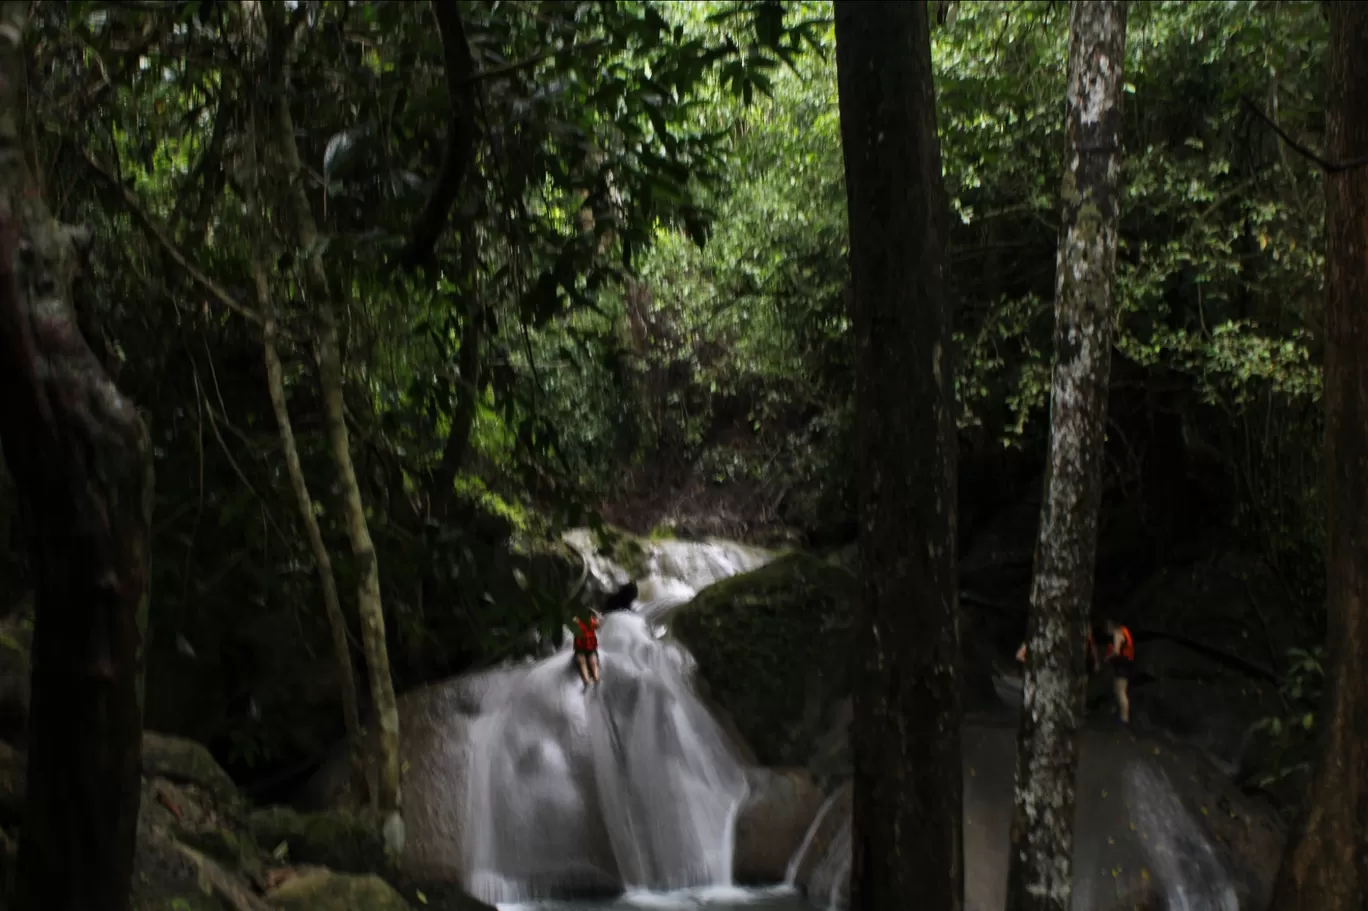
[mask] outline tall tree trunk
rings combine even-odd
[[[1271,907],[1283,911],[1361,911],[1368,906],[1368,490],[1364,483],[1368,461],[1368,308],[1368,168],[1360,166],[1326,174],[1327,289],[1324,382],[1326,425],[1325,448],[1328,553],[1327,693],[1321,714],[1321,750],[1306,809],[1280,870]],[[1368,4],[1326,4],[1331,27],[1327,126],[1328,159],[1341,162],[1368,158]]]
[[[151,447],[147,430],[132,403],[119,392],[82,336],[70,298],[76,234],[55,224],[26,165],[22,144],[25,95],[23,39],[28,3],[0,4],[0,390],[0,442],[15,480],[36,583],[36,607],[25,818],[18,865],[17,908],[47,911],[125,911],[129,902],[140,788],[143,641],[150,584],[150,526],[153,486]]]
[[[1077,732],[1083,719],[1087,673],[1085,649],[1093,587],[1111,345],[1119,205],[1122,71],[1126,11],[1124,0],[1076,0],[1072,3],[1061,240],[1057,259],[1055,361],[1052,384],[1050,446],[1031,597],[1008,888],[1009,910],[1067,911],[1070,906]]]
[[[259,262],[255,265],[259,307],[265,318],[263,326],[263,351],[269,393],[278,428],[287,470],[316,567],[327,621],[332,635],[343,713],[351,760],[352,786],[363,803],[375,790],[375,783],[368,777],[365,759],[365,743],[358,705],[357,690],[346,621],[341,605],[331,561],[313,507],[313,501],[302,468],[288,410],[283,380],[283,370],[276,343],[276,322],[271,310],[268,280],[264,265]]]
[[[950,315],[945,287],[944,202],[935,115],[927,10],[924,3],[840,3],[835,5],[840,110],[849,208],[854,332],[858,348],[856,398],[859,435],[861,546],[865,578],[856,627],[858,645],[852,743],[855,764],[851,906],[854,911],[962,908],[963,899],[960,651],[955,574],[955,433]]]
[[[317,228],[305,190],[305,175],[296,145],[290,108],[288,70],[279,79],[280,92],[275,107],[275,140],[290,187],[287,202],[301,251],[307,252],[306,284],[318,329],[317,341],[318,371],[328,437],[342,497],[346,528],[358,574],[358,608],[372,700],[377,720],[379,765],[374,803],[387,814],[386,835],[388,846],[395,851],[402,847],[400,736],[397,704],[391,675],[377,557],[369,531],[363,500],[352,459],[343,398],[343,376],[336,313],[319,245]],[[273,40],[280,38],[286,29],[276,28]]]

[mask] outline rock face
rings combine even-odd
[[[750,793],[737,818],[735,829],[734,880],[741,885],[767,885],[785,881],[790,861],[801,845],[811,822],[825,799],[807,771],[802,769],[773,769],[757,768],[748,773]]]
[[[710,585],[673,617],[672,630],[695,657],[699,682],[735,726],[762,766],[807,766],[840,714],[840,704],[851,690],[851,607],[858,588],[854,576],[844,569],[807,554],[791,554],[754,571]]]
[[[303,814],[275,808],[247,814],[245,801],[202,745],[150,732],[144,735],[145,750],[131,911],[269,911],[273,907],[310,911],[363,908],[384,911],[422,907],[439,911],[492,911],[450,884],[430,884],[395,870],[385,855],[378,821],[351,813]],[[18,822],[23,796],[24,754],[0,742],[0,825],[13,828]],[[13,861],[14,841],[0,828],[0,863],[8,870]],[[321,866],[294,867],[300,862],[340,866],[348,872],[338,873]]]
[[[1243,797],[1198,751],[1166,741],[1136,738],[1125,732],[1086,731],[1082,736],[1077,792],[1074,907],[1080,911],[1129,911],[1134,908],[1169,907],[1167,892],[1181,878],[1189,896],[1217,895],[1226,876],[1242,908],[1265,907],[1284,837],[1266,808]],[[965,899],[967,911],[997,911],[1004,906],[1014,774],[1014,726],[969,724],[964,728],[964,779]],[[817,822],[796,870],[796,883],[818,901],[841,903],[848,889],[850,804],[848,786],[840,790]]]

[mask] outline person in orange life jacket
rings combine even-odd
[[[1121,723],[1129,725],[1130,709],[1128,693],[1129,682],[1135,672],[1135,654],[1134,641],[1131,631],[1125,626],[1110,618],[1106,623],[1106,632],[1109,640],[1106,646],[1105,660],[1114,670],[1114,691]]]
[[[592,681],[595,685],[600,681],[597,632],[601,624],[598,616],[591,611],[586,622],[576,615],[573,619],[578,629],[573,642],[575,663],[584,686],[587,690]]]

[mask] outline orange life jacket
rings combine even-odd
[[[579,632],[574,639],[574,648],[579,651],[597,651],[597,638],[596,631],[600,624],[596,617],[591,617],[588,624],[578,618],[574,619],[579,628]]]
[[[1132,635],[1128,628],[1121,625],[1118,630],[1123,638],[1119,656],[1123,661],[1135,661],[1134,643]],[[1114,638],[1107,644],[1106,651],[1107,659],[1116,656]]]

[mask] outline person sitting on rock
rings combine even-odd
[[[584,686],[587,690],[591,683],[597,684],[600,679],[597,632],[601,624],[597,616],[591,610],[587,623],[576,615],[573,619],[579,629],[573,641],[575,663]]]
[[[1133,636],[1129,629],[1114,619],[1108,619],[1105,626],[1108,639],[1105,660],[1114,670],[1114,691],[1120,719],[1123,724],[1129,725],[1130,717],[1130,708],[1128,694],[1129,681],[1134,676],[1135,664],[1135,652]]]

